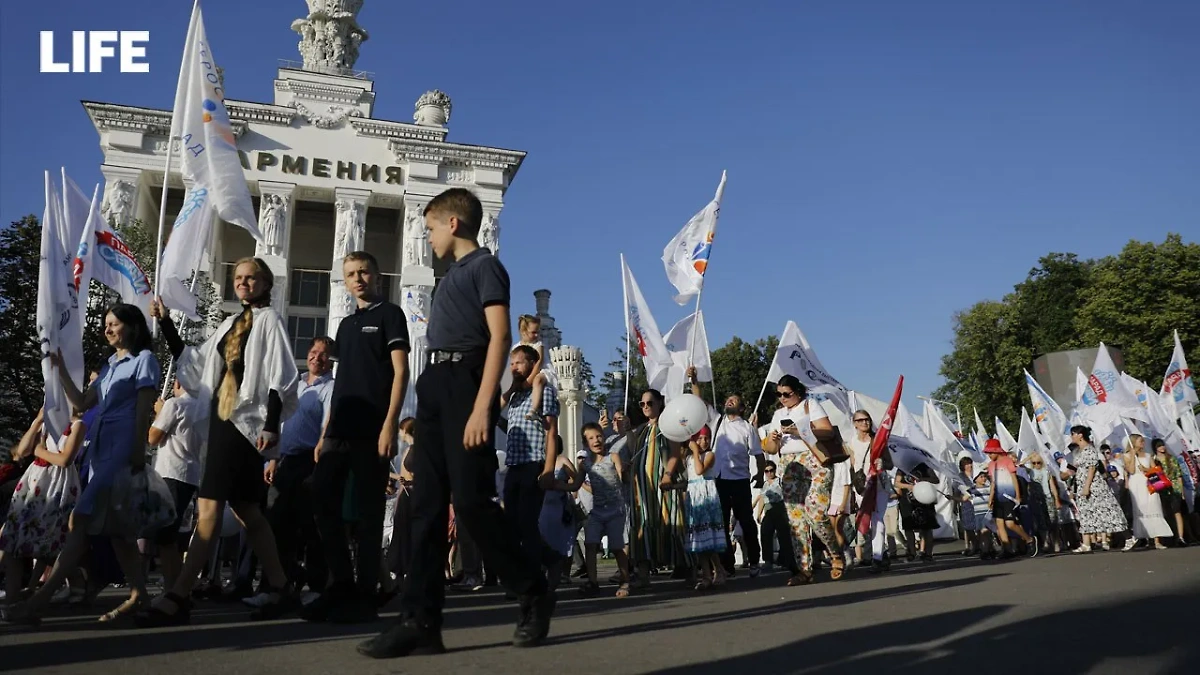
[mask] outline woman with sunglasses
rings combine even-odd
[[[851,418],[854,432],[847,444],[850,451],[851,486],[859,508],[871,508],[863,504],[867,458],[875,432],[870,414],[863,409],[854,412]],[[857,565],[864,566],[871,564],[870,560],[864,558],[863,549],[869,542],[868,536],[855,530],[854,554]]]
[[[660,432],[658,420],[665,406],[665,399],[658,390],[648,389],[641,396],[639,406],[647,421],[627,433],[627,443],[633,454],[630,462],[632,478],[630,510],[631,523],[629,544],[630,558],[638,570],[634,588],[644,590],[650,586],[650,570],[661,567],[682,568],[689,567],[688,558],[683,547],[683,537],[685,528],[683,507],[677,490],[659,488],[674,486],[674,477],[669,469],[674,466],[680,453],[679,444],[668,441]]]
[[[795,552],[800,573],[792,576],[786,584],[790,587],[813,582],[814,555],[812,549],[812,538],[817,536],[832,554],[831,578],[838,581],[844,573],[845,561],[839,550],[828,511],[830,505],[833,471],[823,465],[816,444],[816,432],[832,432],[832,426],[819,401],[808,399],[806,387],[793,375],[783,375],[775,387],[780,406],[774,414],[765,443],[764,452],[773,455],[778,454],[782,488]]]
[[[1027,459],[1031,477],[1029,484],[1029,500],[1035,523],[1035,535],[1041,539],[1040,549],[1049,552],[1058,552],[1062,549],[1060,532],[1061,512],[1062,505],[1057,487],[1057,478],[1047,469],[1045,460],[1040,453],[1034,453]]]

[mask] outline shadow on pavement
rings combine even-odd
[[[1110,660],[1125,658],[1136,673],[1193,673],[1200,660],[1200,647],[1191,610],[1200,600],[1200,586],[1185,592],[1159,595],[1048,614],[987,629],[982,633],[957,637],[945,643],[927,647],[925,643],[962,632],[1005,611],[1014,605],[990,605],[899,621],[887,621],[885,616],[877,624],[813,636],[771,649],[712,662],[655,670],[656,675],[721,675],[749,668],[761,673],[971,673],[1002,673],[1009,675],[1024,673],[1080,673],[1118,666]],[[1096,596],[1100,598],[1106,589],[1096,586]]]

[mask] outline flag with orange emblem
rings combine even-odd
[[[674,298],[679,305],[684,305],[695,298],[700,292],[708,265],[720,210],[720,205],[727,177],[724,172],[713,200],[687,222],[683,228],[664,249],[662,258],[668,278],[678,291]]]

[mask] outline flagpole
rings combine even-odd
[[[169,364],[160,398],[165,400],[167,395],[174,372],[175,366],[175,359],[172,355]],[[198,262],[189,285],[189,292],[194,296],[199,274],[199,262]],[[180,322],[181,329],[186,326],[187,319],[186,314]],[[182,330],[179,331],[182,340]]]
[[[628,407],[631,371],[630,335],[631,329],[630,324],[628,292],[626,278],[626,272],[627,268],[624,257],[622,252],[620,256],[622,268],[622,281],[624,305],[623,310],[626,327],[626,350],[625,387],[624,398],[622,402],[622,413],[628,418],[629,414]]]
[[[155,254],[155,271],[153,297],[157,298],[159,294],[160,271],[165,227],[167,198],[168,194],[170,171],[175,141],[175,137],[169,137],[164,172],[163,183],[161,193],[159,218]],[[158,334],[158,322],[156,318],[152,318],[152,335],[156,338]]]

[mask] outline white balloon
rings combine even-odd
[[[708,421],[708,408],[701,398],[693,394],[681,394],[670,401],[665,407],[659,418],[659,427],[663,435],[669,440],[679,442],[684,442],[688,440],[705,426]]]
[[[241,531],[241,526],[229,505],[226,505],[222,518],[220,536],[221,538],[235,536]]]
[[[937,499],[937,491],[932,483],[922,481],[917,483],[913,488],[913,494],[916,500],[922,504],[931,505],[936,503]]]

